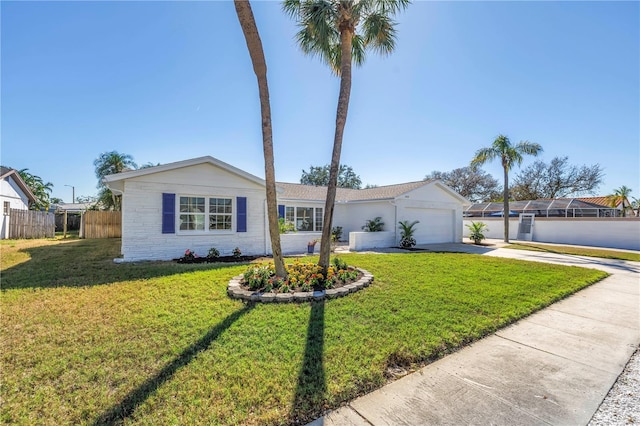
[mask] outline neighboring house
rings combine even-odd
[[[0,238],[4,239],[8,238],[10,216],[9,218],[10,209],[28,210],[30,203],[35,202],[36,198],[35,196],[16,170],[4,167],[0,167],[0,203],[2,210],[2,219],[0,231]]]
[[[266,210],[265,183],[262,179],[214,158],[208,156],[106,176],[102,181],[116,194],[122,194],[122,254],[125,261],[146,260],[168,260],[182,256],[187,248],[205,256],[210,247],[216,247],[224,255],[230,254],[235,247],[240,248],[243,254],[258,255],[271,253]],[[352,232],[360,232],[366,220],[380,216],[385,224],[388,246],[395,245],[399,241],[398,220],[419,220],[415,237],[418,244],[445,242],[460,242],[462,238],[462,211],[470,202],[439,181],[421,181],[359,190],[339,188],[337,194],[333,225],[342,227],[345,237]],[[304,253],[308,241],[320,238],[326,188],[295,184],[277,183],[279,215],[294,223],[299,232],[281,235],[284,253]]]

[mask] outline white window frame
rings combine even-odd
[[[204,195],[182,194],[176,194],[175,212],[176,228],[176,234],[192,235],[203,234],[207,235],[214,234],[231,234],[235,232],[236,226],[237,202],[236,197],[219,195]],[[181,212],[182,198],[200,198],[204,199],[204,213],[194,212]],[[204,229],[181,229],[182,222],[181,215],[194,215],[203,216],[203,225]],[[210,229],[210,221],[212,216],[223,215],[230,215],[231,220],[230,229]],[[231,211],[229,213],[221,212],[212,212],[210,208],[212,199],[218,200],[222,199],[231,201],[230,206]]]
[[[322,231],[324,217],[323,215],[324,211],[324,207],[311,205],[285,205],[285,221],[292,222],[295,226],[297,232],[309,232],[309,233]],[[298,209],[312,209],[313,230],[303,230],[299,228]],[[318,211],[322,212],[318,217]],[[293,216],[290,214],[293,213]]]

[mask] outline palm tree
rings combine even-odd
[[[621,204],[622,206],[622,216],[626,218],[626,211],[630,204],[628,204],[628,198],[632,190],[624,185],[619,188],[615,189],[613,194],[612,194],[607,197],[609,201],[611,207],[616,207]]]
[[[359,66],[365,61],[365,53],[368,47],[381,54],[390,54],[394,49],[396,36],[395,23],[391,17],[404,9],[410,4],[409,0],[283,0],[283,10],[297,21],[300,29],[296,36],[303,53],[318,56],[340,77],[340,85],[333,147],[325,206],[319,265],[326,271],[329,265],[331,232],[342,143],[348,110],[351,88],[351,76],[352,62]]]
[[[261,41],[249,0],[234,0],[235,8],[246,42],[258,83],[261,112],[266,189],[267,211],[272,252],[277,276],[286,277],[287,275],[282,254],[279,227],[276,192],[271,116],[269,94],[267,79],[267,66]]]
[[[128,154],[123,154],[115,151],[101,153],[98,158],[94,160],[95,174],[99,181],[97,186],[100,190],[99,199],[114,210],[120,210],[120,203],[116,196],[106,187],[101,179],[105,176],[122,172],[128,169],[136,169],[137,165],[134,161],[132,156]],[[110,197],[111,199],[111,203],[107,202]]]
[[[53,184],[50,182],[45,183],[41,177],[30,173],[27,168],[18,171],[18,173],[35,197],[37,199],[28,207],[32,210],[38,210],[45,211],[49,209],[50,205],[50,194],[53,188]]]
[[[634,213],[636,217],[640,217],[640,198],[633,197],[631,203],[632,210],[633,209],[635,209],[635,213]]]
[[[514,164],[520,165],[523,160],[523,155],[529,155],[536,156],[543,151],[542,147],[538,144],[527,141],[522,141],[515,145],[512,145],[508,137],[500,134],[494,141],[491,147],[482,148],[477,151],[471,162],[471,167],[475,168],[481,166],[487,162],[497,158],[501,160],[504,173],[503,202],[504,232],[504,242],[509,242],[509,198],[508,175],[511,168]]]

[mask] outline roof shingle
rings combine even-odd
[[[372,188],[362,189],[337,188],[336,198],[336,202],[376,200],[392,199],[432,182],[428,180],[412,182],[399,184],[382,186]],[[328,187],[278,182],[276,185],[284,191],[279,194],[280,199],[290,199],[314,201],[325,201],[327,188]]]

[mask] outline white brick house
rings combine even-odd
[[[115,194],[122,194],[122,254],[125,261],[148,260],[168,260],[182,256],[187,248],[204,257],[213,246],[223,255],[229,255],[235,247],[239,247],[244,255],[261,255],[270,253],[264,180],[212,157],[208,156],[106,176],[103,181]],[[397,222],[403,220],[419,220],[416,236],[418,244],[441,242],[458,242],[462,240],[462,210],[469,202],[439,181],[422,181],[360,190],[338,188],[333,226],[343,226],[343,235],[356,240],[366,220],[381,216],[386,225],[384,233],[375,233],[379,240],[375,246],[393,246],[399,241]],[[278,183],[278,208],[280,216],[296,225],[298,232],[281,235],[284,254],[305,252],[307,242],[320,237],[326,188],[295,184]],[[367,248],[361,244],[353,249]]]

